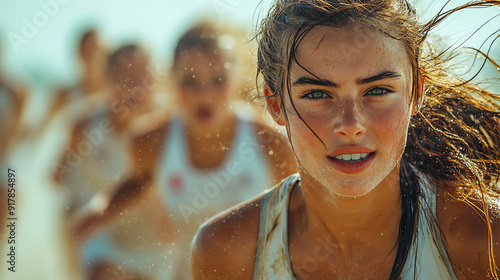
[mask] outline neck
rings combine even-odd
[[[87,68],[86,68],[83,74],[82,80],[81,82],[84,89],[87,94],[91,94],[104,89],[105,87],[105,82],[104,77],[99,74],[95,69]]]
[[[401,213],[401,199],[399,179],[399,165],[380,184],[367,194],[356,198],[334,195],[322,185],[312,178],[301,171],[302,194],[306,205],[304,213],[308,226],[308,234],[315,238],[329,238],[338,244],[341,257],[347,263],[375,254],[382,255],[388,255],[397,243]]]
[[[216,124],[211,126],[210,129],[202,128],[200,130],[199,124],[191,125],[187,122],[186,123],[187,127],[186,128],[187,136],[190,142],[197,142],[197,145],[205,146],[207,147],[216,143],[223,142],[226,140],[231,140],[236,123],[237,119],[235,114],[231,112],[224,116],[220,122]]]
[[[202,168],[213,168],[220,165],[224,160],[231,149],[233,148],[231,144],[234,140],[237,123],[236,115],[232,114],[225,118],[221,124],[214,127],[209,131],[204,130],[204,131],[188,126],[186,128],[186,135],[189,147],[191,161],[193,165]]]

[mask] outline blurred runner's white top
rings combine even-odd
[[[259,232],[257,252],[253,279],[296,279],[292,267],[288,250],[287,213],[290,193],[300,179],[297,173],[283,180],[279,185],[267,191],[262,200],[261,206]],[[400,279],[457,279],[450,262],[436,224],[435,201],[435,194],[427,187],[428,183],[424,180],[421,186],[420,209],[418,234],[412,245],[406,262]]]
[[[205,220],[223,210],[256,196],[271,184],[271,175],[269,171],[267,160],[263,155],[259,144],[256,138],[258,131],[253,131],[250,121],[238,116],[235,138],[230,146],[228,156],[219,167],[202,171],[191,164],[187,144],[186,134],[182,121],[178,118],[174,118],[165,141],[165,146],[159,167],[157,177],[161,195],[167,208],[179,225],[186,225],[191,224],[195,230]]]
[[[229,152],[223,162],[219,167],[204,170],[194,167],[190,161],[185,129],[181,120],[175,117],[171,124],[165,142],[165,146],[156,175],[156,180],[161,197],[169,213],[177,226],[178,239],[171,254],[170,259],[177,258],[174,267],[176,271],[175,279],[190,279],[189,270],[189,255],[191,242],[200,224],[212,216],[241,202],[255,197],[271,184],[271,174],[268,167],[268,163],[261,150],[257,137],[257,131],[254,131],[250,121],[238,116],[234,140],[229,148]]]
[[[119,135],[111,125],[109,129],[103,129],[103,124],[108,120],[104,111],[98,111],[92,118],[90,124],[82,131],[83,137],[79,139],[75,148],[66,147],[68,153],[64,159],[63,163],[67,166],[65,183],[70,193],[68,199],[72,210],[76,210],[86,206],[91,202],[95,195],[102,192],[107,195],[112,193],[130,170],[128,148],[130,141],[128,135]]]

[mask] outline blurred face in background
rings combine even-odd
[[[113,82],[113,87],[115,91],[115,96],[118,96],[121,100],[129,105],[132,109],[143,103],[147,99],[154,84],[153,78],[149,70],[149,59],[147,55],[139,50],[131,52],[125,52],[118,57],[118,61],[111,68],[111,78]]]
[[[101,46],[97,34],[91,33],[85,37],[81,43],[80,48],[80,57],[82,61],[86,68],[91,69],[93,73],[93,71],[98,71],[102,75],[104,74],[105,64],[105,56],[106,58],[105,50]]]
[[[217,54],[212,51],[193,49],[189,49],[180,55],[174,69],[174,75],[178,90],[178,97],[186,124],[191,128],[196,130],[209,132],[221,128],[231,113],[229,105],[229,95],[230,89],[229,74],[226,68],[226,58],[221,54]]]

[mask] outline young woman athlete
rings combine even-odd
[[[56,167],[55,178],[65,189],[67,207],[66,216],[70,223],[75,217],[101,207],[126,177],[130,169],[130,159],[129,148],[134,135],[134,121],[147,114],[154,109],[153,95],[157,86],[155,78],[149,67],[149,56],[143,48],[132,43],[120,47],[110,55],[107,67],[111,92],[106,93],[107,100],[82,118],[71,128],[67,145]],[[131,209],[112,222],[106,224],[98,235],[84,243],[80,251],[81,262],[88,279],[107,279],[118,278],[124,275],[147,278],[156,275],[158,265],[154,266],[163,248],[156,243],[161,236],[156,229],[156,225],[163,222],[165,214],[145,207],[142,212],[137,209]],[[71,246],[71,251],[79,247]],[[149,205],[155,204],[149,200]]]
[[[202,225],[192,244],[192,275],[196,279],[499,279],[495,259],[500,249],[499,192],[500,154],[500,97],[446,72],[442,54],[430,48],[425,39],[434,26],[457,11],[472,7],[488,7],[500,5],[500,1],[477,1],[440,14],[426,24],[420,24],[414,9],[407,0],[277,0],[273,5],[258,34],[258,71],[264,81],[263,90],[269,111],[277,123],[286,127],[300,171],[256,198],[220,214]]]

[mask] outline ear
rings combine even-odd
[[[267,109],[270,114],[278,125],[283,126],[285,125],[284,116],[280,105],[279,100],[271,90],[268,85],[264,85],[264,93],[267,105]]]
[[[416,98],[413,102],[412,111],[411,115],[413,116],[417,114],[421,108],[424,100],[424,91],[425,75],[421,72],[424,70],[419,69],[418,72],[418,82],[416,90]]]

